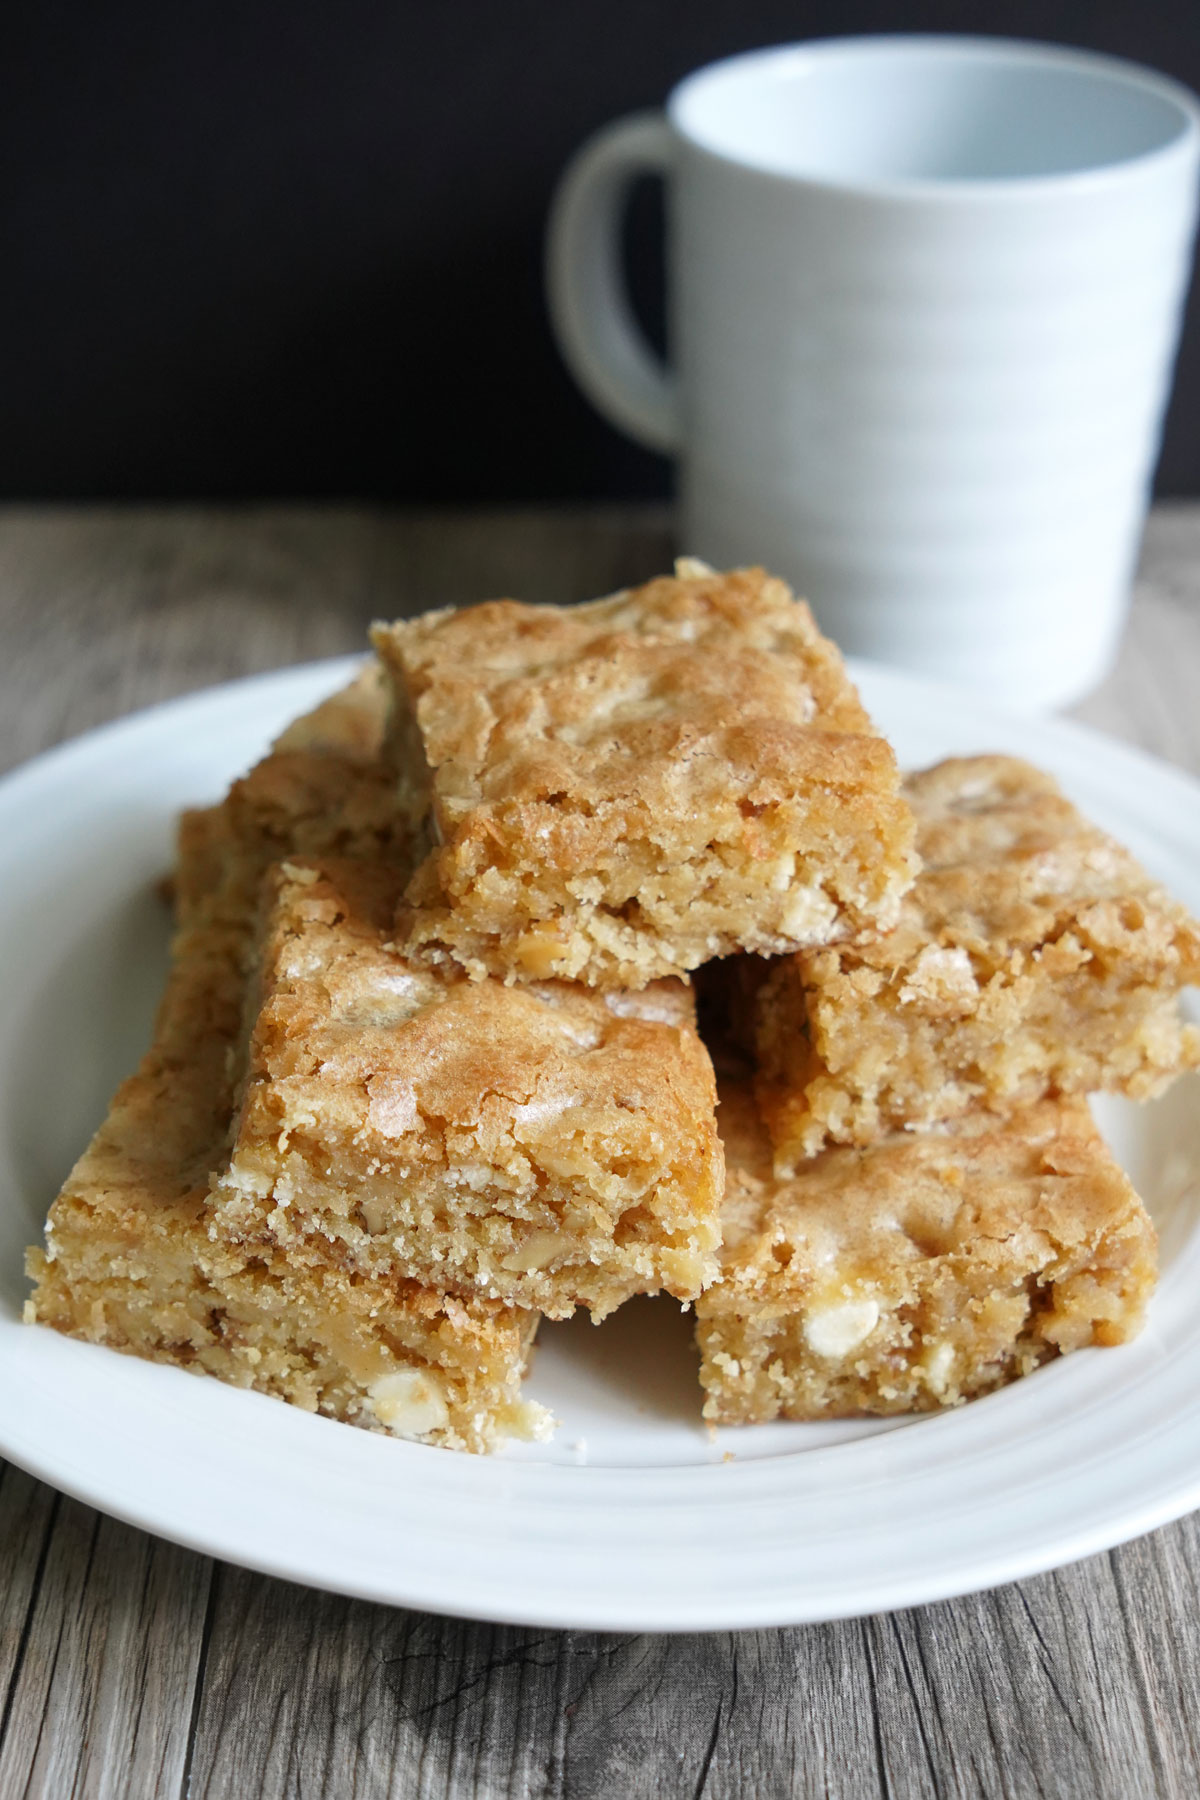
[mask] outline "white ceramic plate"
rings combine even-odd
[[[725,1430],[711,1441],[701,1426],[688,1325],[670,1301],[636,1301],[597,1330],[584,1320],[544,1328],[529,1389],[561,1418],[556,1440],[484,1460],[385,1439],[206,1381],[20,1326],[22,1249],[38,1237],[47,1203],[143,1045],[164,964],[166,926],[153,884],[168,865],[175,811],[216,797],[282,725],[348,676],[341,661],[241,683],[160,707],[56,750],[0,785],[0,1452],[55,1485],[113,1514],[217,1557],[336,1591],[463,1615],[554,1626],[631,1630],[748,1627],[832,1618],[918,1603],[1002,1582],[1108,1547],[1200,1505],[1200,1089],[1187,1081],[1149,1108],[1107,1104],[1103,1122],[1154,1211],[1163,1235],[1164,1275],[1145,1334],[1128,1348],[1080,1352],[964,1409],[915,1421]],[[955,752],[995,749],[1025,754],[1056,772],[1083,808],[1128,843],[1179,896],[1200,910],[1200,786],[1165,766],[1072,725],[1006,719],[969,699],[886,671],[857,669],[866,701],[909,767]]]

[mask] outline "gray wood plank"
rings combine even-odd
[[[1173,1800],[1200,1794],[1200,1515],[1195,1515],[1114,1551],[1110,1555],[1122,1624],[1134,1662],[1137,1695],[1154,1757],[1159,1788]]]
[[[1122,1552],[987,1594],[887,1617],[793,1630],[664,1638],[542,1632],[437,1619],[306,1594],[236,1571],[223,1571],[197,1722],[192,1795],[227,1800],[244,1791],[307,1800],[530,1796],[569,1800],[690,1796],[921,1800],[1132,1800],[1140,1796],[1179,1800],[1200,1791],[1195,1738],[1194,1630],[1166,1675],[1129,1625],[1119,1585],[1160,1588],[1145,1633],[1193,1598],[1179,1589],[1176,1566],[1194,1567],[1196,1530],[1190,1521]],[[1121,1561],[1153,1562],[1130,1581]]]
[[[59,1501],[38,1583],[32,1595],[0,1756],[0,1795],[86,1796],[93,1800],[121,1800],[126,1795],[174,1797],[181,1792],[191,1728],[191,1698],[199,1664],[210,1575],[208,1562],[66,1499]]]
[[[1097,692],[1073,709],[1072,716],[1138,745],[1192,772],[1200,772],[1200,569],[1200,507],[1194,502],[1176,502],[1155,509],[1147,526],[1132,614],[1116,670]]]
[[[417,515],[348,508],[98,509],[0,507],[0,618],[6,654],[0,666],[0,770],[51,745],[144,705],[242,675],[362,649],[370,620],[509,592],[537,601],[580,599],[657,573],[670,562],[669,520],[663,509],[599,508],[594,510]]]
[[[659,1638],[540,1632],[465,1623],[363,1605],[211,1564],[91,1513],[10,1468],[0,1483],[0,1794],[352,1796],[692,1796],[966,1797],[1191,1800],[1200,1790],[1200,1544],[1195,1518],[1076,1567],[986,1594],[885,1618],[789,1631]],[[0,767],[140,705],[240,674],[360,647],[368,619],[509,591],[534,600],[579,599],[658,572],[670,558],[670,517],[660,509],[411,514],[361,508],[0,509]],[[1117,672],[1075,715],[1200,770],[1200,506],[1161,508],[1150,521],[1134,614]]]
[[[17,1468],[0,1463],[0,1746],[3,1745],[28,1644],[29,1624],[43,1578],[47,1554],[60,1499],[55,1492]]]
[[[309,1595],[231,1570],[222,1573],[196,1733],[191,1792],[196,1800],[222,1800],[245,1791],[306,1800],[445,1796],[630,1797],[714,1795],[858,1795],[880,1791],[875,1738],[861,1727],[870,1714],[869,1681],[855,1624],[817,1630],[663,1638],[550,1632],[471,1624]],[[287,1660],[267,1651],[286,1636],[294,1652]]]
[[[875,1676],[890,1792],[898,1796],[944,1794],[958,1800],[1050,1796],[1061,1800],[1154,1793],[1154,1758],[1137,1704],[1130,1654],[1123,1635],[1109,1571],[1098,1561],[963,1600],[865,1622]]]

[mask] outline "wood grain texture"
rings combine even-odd
[[[428,1797],[710,1800],[878,1800],[1194,1800],[1200,1788],[1200,1540],[1195,1517],[1091,1561],[994,1592],[885,1617],[782,1631],[663,1638],[546,1632],[466,1623],[352,1602],[214,1564],[99,1516],[8,1467],[0,1477],[0,1796],[203,1796],[206,1800]],[[669,517],[660,510],[414,515],[275,507],[245,510],[14,509],[0,515],[0,767],[143,704],[238,675],[359,647],[368,619],[508,591],[538,601],[581,598],[657,572],[670,554]],[[1076,715],[1200,772],[1200,507],[1175,505],[1153,516],[1130,630],[1117,673]]]
[[[192,1721],[192,1707],[179,1701],[195,1691],[211,1567],[206,1561],[56,1495],[46,1512],[44,1533],[29,1532],[29,1577],[25,1618],[9,1674],[3,1738],[0,1742],[0,1795],[88,1795],[100,1800],[120,1800],[127,1795],[173,1795],[181,1792]],[[5,1488],[24,1478],[6,1468]]]
[[[0,618],[5,652],[0,677],[0,767],[11,766],[55,743],[147,704],[235,677],[364,648],[369,621],[507,593],[545,603],[581,599],[660,572],[671,554],[669,517],[662,509],[601,509],[585,512],[390,515],[379,511],[266,507],[259,509],[0,509]]]

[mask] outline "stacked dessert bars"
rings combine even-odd
[[[1150,1093],[1200,1052],[1177,1016],[1177,988],[1200,972],[1200,940],[1187,918],[1033,772],[992,758],[942,767],[901,787],[891,751],[864,713],[837,653],[782,583],[754,569],[721,575],[693,562],[642,588],[569,610],[500,601],[376,629],[376,658],[351,688],[293,726],[222,802],[181,822],[172,967],[151,1047],[50,1210],[45,1251],[31,1251],[30,1319],[100,1344],[200,1370],[376,1430],[472,1451],[551,1425],[520,1387],[538,1321],[586,1307],[597,1322],[634,1294],[664,1293],[696,1306],[707,1417],[727,1422],[943,1405],[1011,1378],[1057,1351],[1130,1335],[1154,1278],[1154,1233],[1074,1094],[1103,1085]],[[730,1035],[750,1053],[720,1099],[698,1024],[691,972],[721,957]]]
[[[1085,822],[1048,777],[1014,758],[982,756],[949,760],[905,781],[922,866],[889,933],[773,959],[739,959],[723,971],[725,1021],[752,1072],[721,1110],[728,1172],[721,1279],[697,1303],[706,1417],[718,1422],[904,1412],[942,1406],[986,1392],[1066,1349],[1124,1341],[1137,1330],[1156,1275],[1154,1230],[1135,1192],[1105,1149],[1084,1097],[1101,1089],[1146,1099],[1200,1059],[1200,1031],[1180,1019],[1179,989],[1200,980],[1200,928],[1109,838]]]
[[[171,969],[149,1050],[138,1071],[118,1090],[104,1122],[50,1209],[45,1250],[31,1252],[29,1318],[92,1342],[190,1368],[338,1417],[405,1431],[456,1447],[485,1449],[500,1432],[538,1428],[520,1394],[521,1377],[537,1316],[487,1299],[440,1295],[403,1276],[355,1276],[328,1263],[294,1261],[266,1235],[253,1243],[222,1231],[211,1180],[228,1165],[231,1133],[246,1064],[247,969],[253,957],[259,891],[268,873],[290,855],[347,855],[376,869],[404,868],[409,846],[381,749],[387,697],[378,670],[370,668],[350,690],[289,729],[270,754],[213,809],[186,814],[181,822]]]

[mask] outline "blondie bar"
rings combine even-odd
[[[918,1411],[953,1405],[1009,1382],[1056,1355],[1090,1344],[1115,1345],[1136,1334],[1156,1277],[1154,1229],[1131,1186],[1110,1156],[1083,1101],[1043,1101],[1004,1120],[974,1113],[941,1130],[892,1136],[865,1150],[829,1149],[788,1180],[773,1175],[770,1145],[747,1085],[723,1092],[719,1116],[728,1165],[722,1274],[696,1306],[706,1419],[727,1424]]]
[[[571,609],[498,601],[374,629],[374,641],[394,680],[396,738],[418,749],[408,765],[428,769],[424,796],[405,784],[405,806],[428,813],[434,845],[412,880],[396,929],[409,952],[508,980],[568,977],[596,986],[639,987],[739,948],[778,953],[891,927],[912,874],[912,824],[888,744],[874,731],[835,649],[783,583],[754,568],[720,575],[696,563],[680,563],[677,575]]]
[[[105,1121],[50,1209],[45,1250],[31,1251],[29,1320],[96,1343],[212,1375],[360,1425],[455,1448],[486,1450],[499,1434],[539,1435],[547,1422],[542,1410],[521,1400],[520,1381],[537,1316],[487,1300],[448,1297],[406,1280],[293,1265],[270,1243],[249,1251],[213,1235],[209,1175],[228,1155],[236,1048],[244,1009],[244,964],[263,867],[290,839],[393,850],[390,806],[373,758],[383,718],[366,681],[351,695],[288,731],[282,748],[238,784],[223,805],[189,815],[180,836],[179,919],[170,975],[151,1046],[139,1070],[119,1089]]]
[[[1179,1071],[1200,1061],[1200,1030],[1181,1021],[1179,988],[1200,979],[1200,927],[1112,840],[1086,822],[1047,776],[1022,762],[998,755],[949,760],[906,780],[904,790],[916,816],[923,871],[903,901],[897,929],[874,942],[797,953],[768,969],[758,995],[758,1097],[776,1147],[777,1169],[785,1174],[828,1141],[866,1144],[894,1127],[951,1118],[980,1103],[1000,1111],[1048,1095],[1111,1089],[1142,1099],[1158,1091]]]
[[[715,1272],[723,1172],[711,1064],[694,1027],[691,991],[683,980],[664,980],[635,993],[604,992],[556,981],[514,986],[414,963],[388,943],[398,882],[376,864],[292,858],[270,874],[254,991],[247,1085],[237,1120],[231,1160],[213,1188],[219,1230],[236,1243],[278,1246],[292,1262],[379,1275],[395,1271],[436,1287],[496,1298],[561,1318],[583,1304],[599,1319],[633,1294],[661,1291],[692,1300]]]
[[[264,759],[234,784],[219,805],[185,812],[181,817],[175,893],[177,917],[181,928],[202,917],[228,924],[249,946],[254,933],[261,882],[269,865],[290,854],[336,854],[359,857],[402,868],[410,866],[413,845],[408,821],[396,811],[394,771],[383,755],[389,698],[380,666],[373,658],[347,688],[288,726]]]

